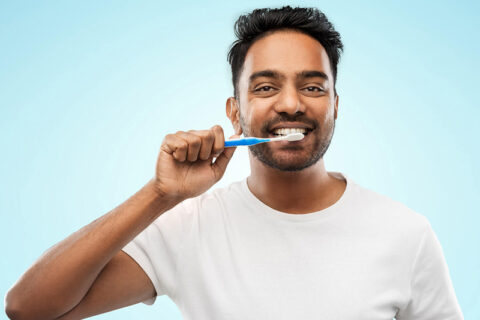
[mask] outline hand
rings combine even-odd
[[[161,146],[157,162],[155,181],[155,188],[161,196],[172,197],[176,199],[182,200],[200,195],[206,191],[214,184],[221,179],[232,156],[236,148],[224,148],[224,134],[221,126],[217,125],[208,130],[191,130],[187,132],[179,131],[174,134],[168,134],[164,139]],[[238,138],[238,136],[233,136],[229,138]],[[214,156],[216,158],[213,163]]]

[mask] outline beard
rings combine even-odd
[[[307,119],[302,116],[292,116],[284,115],[262,124],[260,137],[268,137],[269,133],[268,129],[275,123],[284,122],[298,122],[311,124],[315,129],[307,134],[314,136],[313,144],[306,156],[299,156],[300,151],[304,151],[304,147],[294,146],[287,146],[284,148],[292,151],[286,156],[281,156],[273,151],[271,143],[265,143],[249,146],[249,149],[254,156],[263,163],[268,166],[283,171],[300,171],[313,165],[323,158],[330,145],[334,133],[335,125],[335,120],[332,118],[326,125],[327,133],[323,137],[317,121]],[[252,133],[246,125],[241,113],[240,116],[240,124],[245,137],[250,136]]]

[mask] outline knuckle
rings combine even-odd
[[[205,139],[210,140],[208,141],[213,141],[215,139],[215,135],[213,131],[209,130],[205,132]]]
[[[214,125],[213,127],[214,131],[218,132],[219,133],[223,133],[223,128],[219,125]]]
[[[174,158],[178,160],[182,160],[185,158],[183,157],[176,151],[173,153]]]
[[[192,146],[197,147],[201,145],[201,138],[197,136],[193,136],[191,137],[189,142]]]
[[[172,134],[166,134],[163,140],[165,142],[173,141],[172,140],[174,137],[174,135]]]
[[[202,131],[198,131],[197,134],[199,136],[203,139],[207,138],[213,135],[213,132],[210,130],[200,130]]]
[[[179,143],[177,147],[178,149],[183,150],[187,149],[188,145],[188,143],[184,141],[183,141]]]

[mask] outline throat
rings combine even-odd
[[[252,175],[247,178],[247,184],[252,194],[265,204],[275,210],[291,214],[305,214],[320,211],[332,205],[340,199],[346,188],[346,184],[345,180],[340,180],[331,176],[325,171],[325,175],[314,177],[310,176],[306,178],[307,180],[292,177],[284,179],[278,177],[269,181],[256,177]]]

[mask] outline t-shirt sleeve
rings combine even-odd
[[[175,289],[177,281],[177,272],[178,258],[185,236],[185,214],[188,210],[184,202],[181,203],[162,214],[152,223],[123,248],[121,249],[135,260],[145,272],[152,282],[158,296],[165,295],[171,296]],[[156,296],[142,302],[150,306],[156,301]]]
[[[396,318],[399,320],[462,320],[463,316],[457,300],[449,274],[448,268],[441,245],[429,222],[427,222],[427,227],[422,237],[414,263],[412,271],[411,286],[411,297],[409,302],[403,310],[400,310]]]

